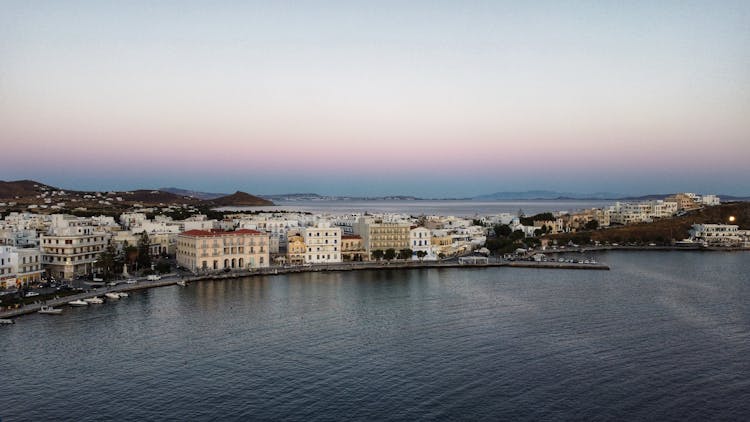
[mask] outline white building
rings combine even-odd
[[[316,226],[307,228],[303,230],[304,241],[307,251],[305,258],[305,263],[337,263],[342,261],[341,250],[341,228],[337,227],[331,227],[330,223],[326,222],[319,222]]]
[[[738,225],[718,224],[694,224],[690,231],[691,240],[700,242],[708,246],[741,246],[746,247],[750,246],[750,230],[739,230]]]
[[[430,230],[424,227],[418,226],[420,227],[414,227],[410,229],[409,242],[410,248],[413,252],[422,251],[429,254],[431,253],[431,240],[432,236]]]

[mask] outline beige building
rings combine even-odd
[[[307,250],[304,240],[303,236],[299,233],[295,233],[293,234],[289,233],[287,239],[288,243],[287,248],[287,257],[289,264],[294,265],[302,265],[305,261],[305,257]]]
[[[93,226],[77,225],[73,225],[65,227],[53,227],[48,234],[40,235],[40,246],[42,258],[42,264],[47,274],[59,279],[72,279],[76,276],[90,275],[94,272],[95,263],[100,253],[104,251],[108,243],[109,234]]]
[[[677,204],[677,210],[682,211],[687,211],[697,209],[701,207],[701,204],[696,201],[696,195],[688,193],[681,193],[666,197],[663,202],[672,202]]]
[[[234,231],[210,230],[190,230],[179,234],[177,238],[177,261],[179,265],[193,272],[202,271],[211,271],[229,269],[248,269],[269,267],[269,235],[255,230],[243,229]]]
[[[363,245],[368,256],[375,250],[382,250],[393,249],[397,252],[404,249],[409,249],[410,231],[411,227],[409,223],[387,223],[366,217],[360,217],[354,225],[354,230],[356,234],[362,237]]]
[[[341,228],[337,227],[331,227],[329,223],[325,222],[319,222],[316,227],[311,227],[305,228],[303,232],[305,244],[307,248],[307,252],[305,258],[305,263],[337,263],[342,261],[341,252]]]
[[[364,247],[362,237],[358,235],[342,235],[342,245],[341,249],[342,255],[342,259],[346,261],[362,261],[367,260],[367,253]]]

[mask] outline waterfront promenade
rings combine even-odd
[[[214,280],[225,280],[258,276],[269,276],[295,273],[382,270],[422,269],[445,268],[478,268],[501,267],[515,267],[549,269],[600,270],[609,270],[609,266],[602,264],[568,263],[550,262],[492,260],[486,263],[459,263],[457,259],[436,261],[348,262],[333,264],[325,264],[290,266],[270,267],[251,270],[243,270],[227,272],[216,272],[201,274],[167,274],[159,280],[138,279],[136,283],[102,287],[71,295],[56,298],[37,303],[29,304],[15,309],[0,311],[0,318],[10,318],[39,311],[43,305],[52,306],[67,306],[68,302],[103,295],[110,292],[128,292],[172,285],[176,284],[180,281],[187,283]]]

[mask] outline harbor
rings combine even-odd
[[[455,259],[442,261],[368,262],[351,262],[345,263],[271,267],[248,270],[201,274],[171,273],[155,279],[142,278],[131,284],[124,283],[113,286],[94,288],[87,291],[37,302],[13,309],[0,311],[0,319],[7,319],[39,312],[44,306],[53,307],[69,306],[70,302],[81,301],[96,297],[103,297],[107,300],[112,301],[107,295],[111,293],[124,293],[174,285],[185,285],[195,282],[225,280],[252,277],[314,272],[344,272],[385,270],[461,268],[466,269],[506,267],[569,270],[610,270],[609,266],[599,263],[563,262],[552,262],[493,260],[482,257],[481,261],[468,262]]]

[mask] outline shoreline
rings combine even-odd
[[[500,267],[568,270],[610,270],[609,266],[602,264],[568,263],[525,261],[503,261],[485,263],[463,264],[456,262],[393,262],[389,263],[377,262],[326,264],[307,266],[270,267],[252,270],[234,271],[227,273],[215,273],[186,276],[175,274],[169,274],[158,280],[140,280],[135,284],[121,284],[111,287],[99,288],[80,293],[48,300],[44,303],[36,303],[10,310],[0,311],[0,319],[11,318],[38,312],[43,305],[52,306],[68,306],[68,302],[102,295],[112,292],[130,292],[174,285],[181,281],[187,283],[236,279],[250,277],[320,272],[339,272],[385,270],[461,268],[496,268]]]

